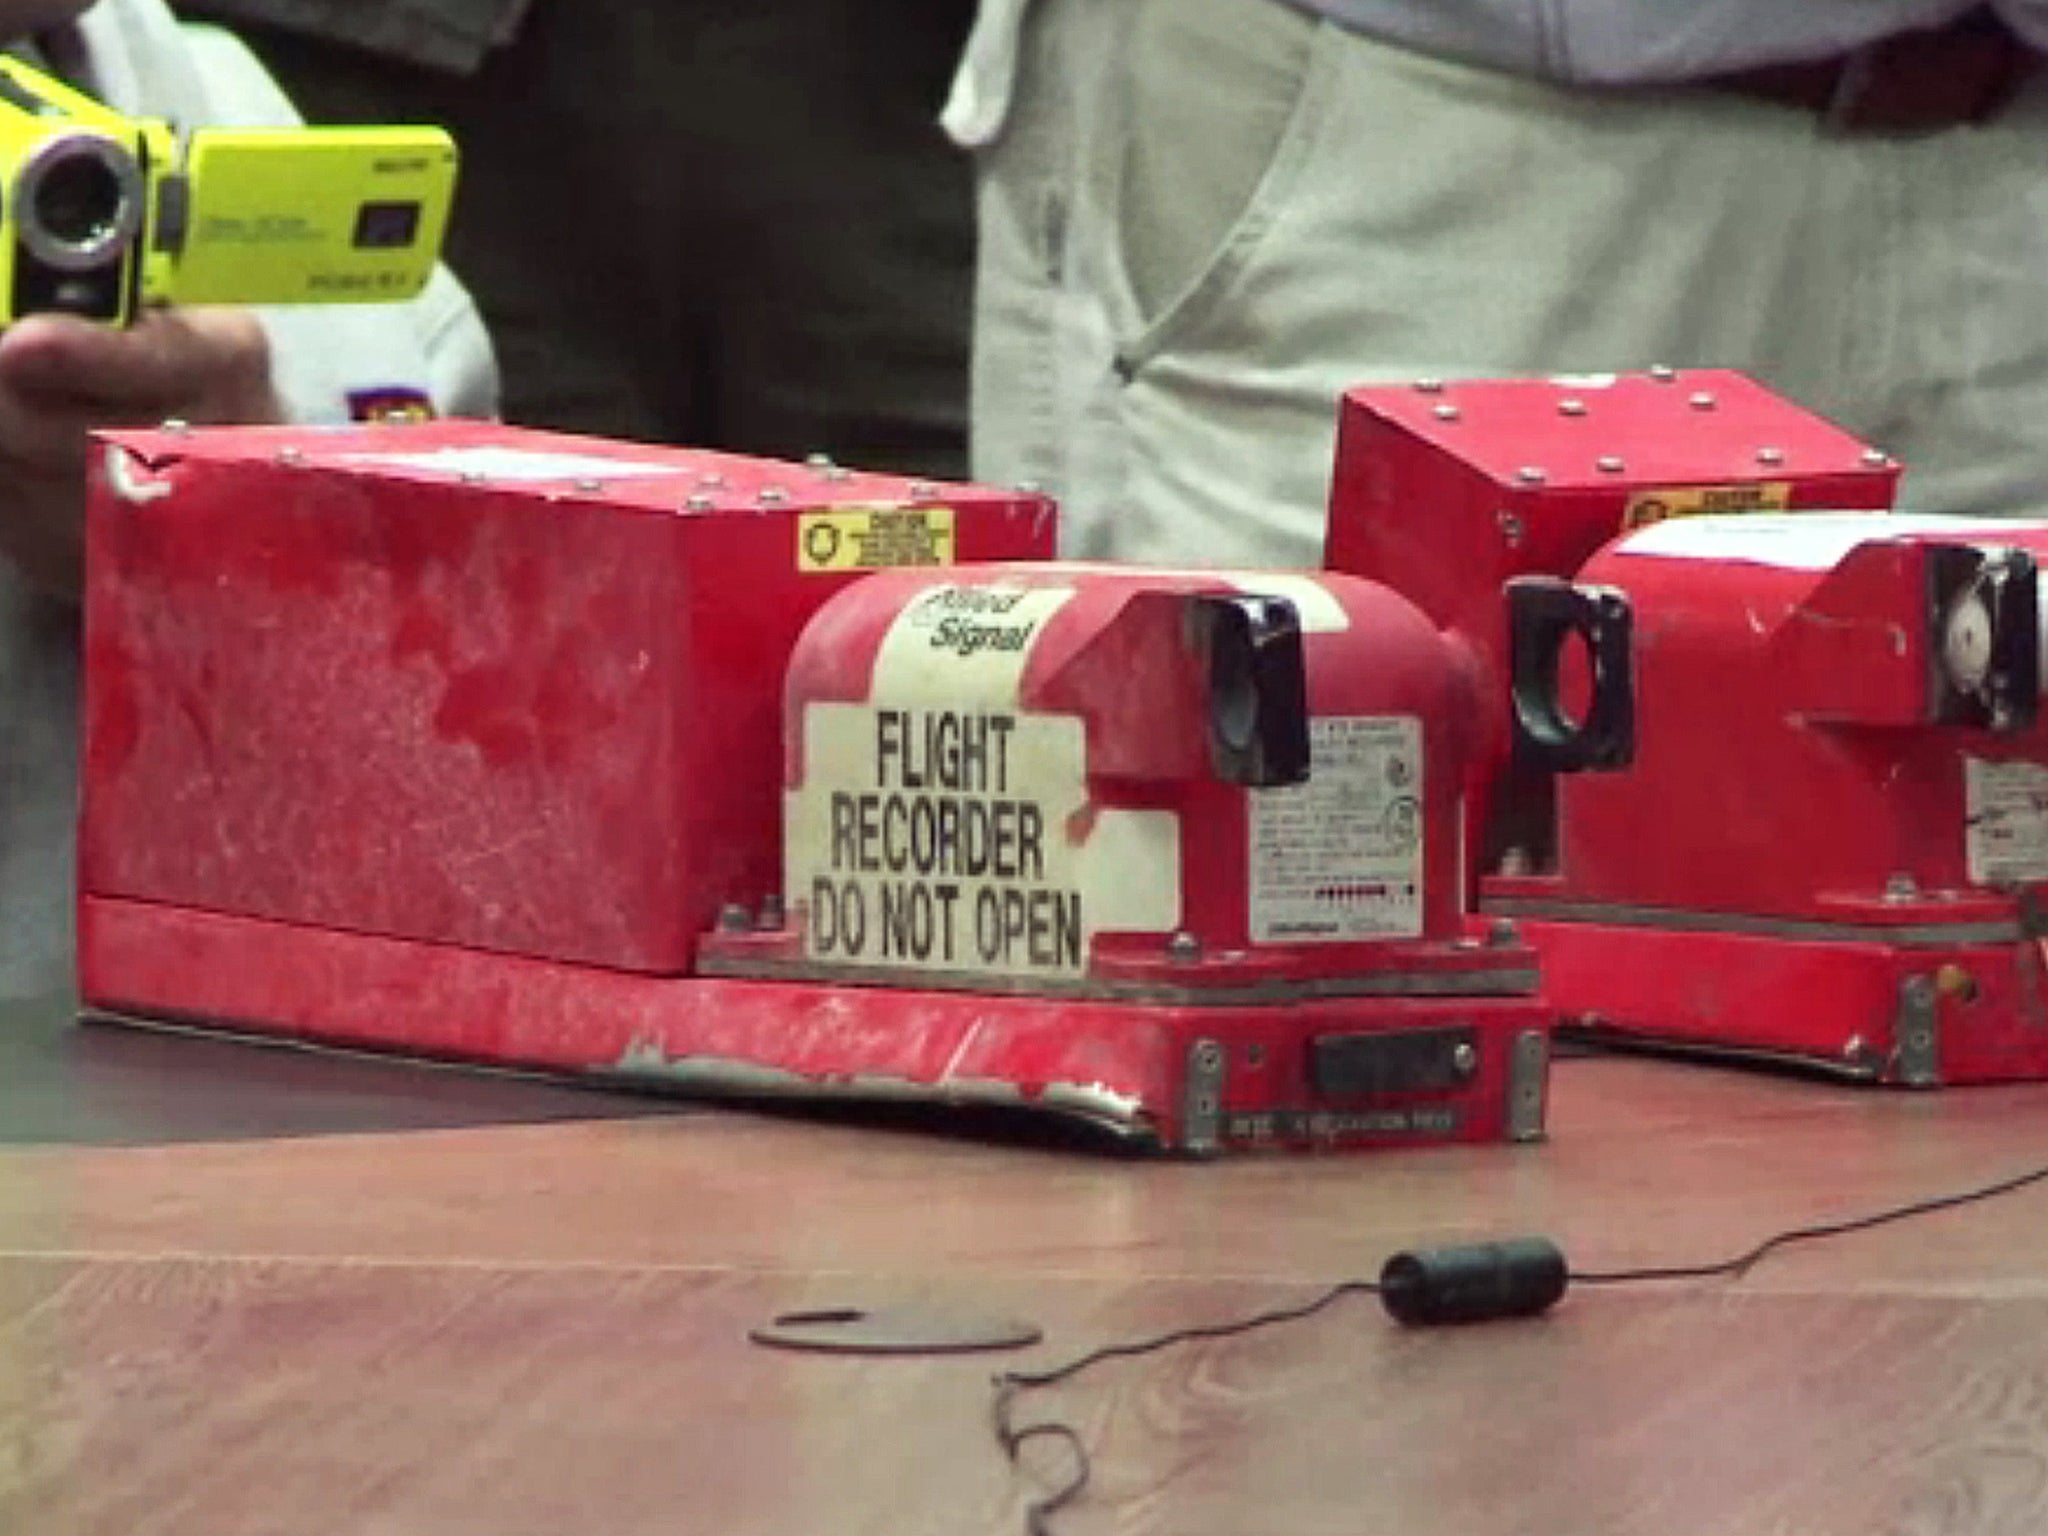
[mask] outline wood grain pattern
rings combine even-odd
[[[156,1044],[46,1076],[29,1135],[0,1122],[0,1531],[66,1536],[674,1536],[684,1533],[1012,1536],[1038,1483],[1007,1468],[988,1430],[990,1372],[1054,1363],[1102,1342],[1295,1302],[1411,1243],[1547,1230],[1587,1268],[1720,1257],[1781,1226],[1961,1187],[2048,1159],[2048,1087],[1908,1095],[1637,1060],[1572,1060],[1556,1073],[1552,1142],[1540,1147],[1192,1164],[1121,1160],[936,1127],[676,1107],[349,1062],[334,1071],[205,1045],[185,1054]],[[1548,1320],[1425,1334],[1399,1330],[1361,1298],[1294,1325],[1111,1365],[1021,1401],[1085,1427],[1096,1459],[1090,1496],[1055,1522],[1060,1536],[1351,1536],[1438,1531],[1488,1536],[2038,1536],[2048,1516],[2048,1187],[1782,1256],[1741,1282],[1576,1292]],[[909,1300],[1032,1316],[1047,1341],[1017,1356],[869,1361],[761,1350],[745,1331],[781,1309]],[[1029,1459],[1056,1478],[1056,1446]]]
[[[802,1290],[762,1278],[259,1265],[187,1260],[86,1266],[65,1292],[65,1366],[34,1405],[27,1475],[15,1464],[0,1502],[5,1528],[113,1536],[247,1536],[280,1531],[557,1532],[1015,1532],[1027,1483],[1011,1479],[986,1431],[987,1363],[968,1360],[869,1363],[750,1350],[743,1329]],[[1536,1326],[1423,1335],[1395,1331],[1364,1304],[1264,1337],[1206,1343],[1031,1396],[1027,1409],[1073,1417],[1095,1443],[1096,1485],[1063,1532],[1214,1532],[2037,1532],[2048,1513],[2048,1304],[1890,1298],[1614,1296],[1580,1301]],[[1094,1281],[1040,1286],[1038,1313],[1064,1341],[1229,1312],[1278,1299],[1261,1287],[1184,1281],[1148,1287],[1142,1306]],[[0,1444],[23,1441],[11,1407]]]

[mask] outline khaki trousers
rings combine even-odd
[[[1609,93],[1570,89],[1392,48],[1262,0],[1039,0],[1027,20],[1017,92],[1002,132],[978,154],[980,247],[971,417],[975,474],[1001,482],[1034,481],[1063,499],[1066,549],[1075,556],[1222,564],[1311,564],[1319,561],[1337,398],[1348,385],[1410,378],[1594,372],[1664,364],[1739,367],[1906,459],[1906,501],[1919,509],[2048,514],[2048,90],[2036,83],[1995,122],[1911,139],[1837,135],[1811,113],[1696,87]]]

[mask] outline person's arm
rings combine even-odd
[[[281,420],[280,404],[272,386],[267,337],[256,317],[245,310],[197,308],[152,312],[131,330],[115,331],[68,316],[33,315],[0,334],[0,549],[35,585],[63,596],[77,593],[81,571],[81,519],[89,431],[100,426],[155,423],[172,417],[198,423],[260,423]]]

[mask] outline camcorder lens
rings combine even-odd
[[[120,258],[142,230],[146,190],[139,165],[127,149],[104,135],[71,132],[51,138],[31,152],[18,177],[16,204],[20,240],[35,260],[58,271],[81,272]]]
[[[106,239],[118,229],[126,195],[124,187],[111,168],[97,157],[73,156],[53,165],[39,182],[34,196],[33,215],[50,237],[67,245],[86,247]]]

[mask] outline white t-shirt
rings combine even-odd
[[[57,992],[71,983],[79,670],[76,608],[36,593],[0,558],[0,998]],[[488,337],[470,297],[444,269],[417,300],[401,305],[274,308],[258,311],[269,331],[276,388],[292,419],[311,423],[349,420],[357,391],[424,391],[443,415],[491,416],[498,408],[498,376]],[[178,23],[160,0],[103,0],[80,19],[62,54],[80,53],[86,65],[79,83],[123,112],[171,119],[182,126],[289,124],[300,120],[277,86],[243,44],[222,30]]]

